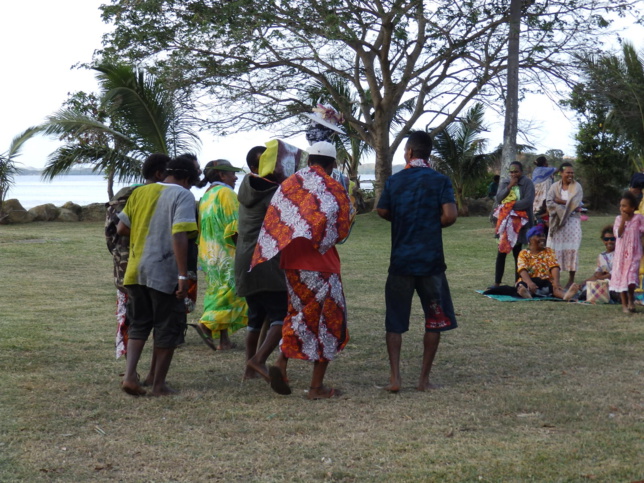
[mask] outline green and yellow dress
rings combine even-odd
[[[204,298],[204,311],[200,322],[213,332],[213,337],[217,337],[219,331],[226,330],[232,333],[247,325],[247,305],[244,298],[237,296],[235,292],[234,263],[236,246],[234,239],[238,229],[238,210],[239,204],[235,192],[227,185],[217,182],[206,191],[199,203],[199,268],[205,273],[207,286]]]

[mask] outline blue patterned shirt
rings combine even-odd
[[[430,168],[419,168],[403,169],[388,179],[378,204],[378,209],[388,210],[390,215],[392,243],[389,272],[396,275],[429,276],[443,273],[446,268],[444,259],[440,218],[443,204],[455,202],[453,189],[449,178]]]

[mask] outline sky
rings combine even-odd
[[[101,37],[110,27],[102,22],[98,7],[106,0],[33,0],[28,2],[4,1],[0,8],[0,63],[3,67],[3,75],[0,81],[3,94],[0,99],[0,153],[7,150],[13,138],[29,127],[39,124],[61,107],[69,92],[81,91],[94,92],[98,88],[93,73],[84,69],[72,69],[73,64],[91,61],[93,52],[101,46]],[[561,149],[568,155],[574,155],[574,136],[576,122],[572,113],[563,111],[545,96],[530,96],[519,106],[519,118],[530,122],[537,128],[533,134],[532,143],[540,153],[550,149]],[[237,134],[223,138],[206,133],[200,133],[203,143],[199,157],[202,164],[212,159],[227,158],[236,166],[245,166],[245,153],[252,147],[265,142],[279,133],[251,132]],[[27,142],[17,160],[22,167],[43,168],[48,155],[58,147],[60,143],[39,136]],[[485,119],[489,128],[489,147],[493,148],[502,142],[503,119],[488,109]],[[644,29],[630,29],[627,35],[639,48]],[[306,140],[301,136],[289,141],[301,148],[306,148]],[[404,163],[401,151],[394,158],[394,163]]]

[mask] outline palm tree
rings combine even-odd
[[[24,143],[40,130],[36,127],[30,127],[13,139],[9,148],[5,153],[0,154],[0,224],[7,214],[4,211],[4,201],[9,190],[14,183],[15,175],[20,174],[20,169],[16,164],[16,159],[19,155]]]
[[[582,66],[588,80],[587,86],[598,101],[608,108],[609,112],[606,121],[605,128],[622,136],[631,144],[630,152],[632,161],[636,169],[640,170],[644,169],[644,56],[640,55],[632,44],[624,42],[621,55],[604,55],[597,58],[588,58],[582,59]]]
[[[45,180],[68,172],[73,167],[80,164],[90,164],[95,172],[104,173],[108,180],[108,197],[113,197],[113,185],[115,180],[126,182],[140,178],[140,167],[143,159],[151,153],[162,153],[173,156],[186,151],[191,151],[199,145],[199,139],[193,128],[192,121],[177,92],[163,86],[160,80],[151,75],[129,65],[104,63],[94,67],[100,87],[98,96],[77,93],[71,96],[61,109],[51,116],[40,127],[46,134],[58,136],[67,143],[50,155],[43,174]]]
[[[467,188],[481,179],[486,173],[491,160],[490,156],[483,152],[486,145],[486,139],[480,136],[486,129],[483,124],[484,109],[482,103],[477,103],[468,110],[465,117],[456,122],[449,125],[434,137],[434,148],[436,168],[448,176],[452,182],[454,190],[459,216],[468,216],[468,208],[464,200]]]

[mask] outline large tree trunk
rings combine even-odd
[[[374,147],[376,158],[375,171],[376,179],[374,185],[374,194],[375,198],[374,205],[375,210],[387,179],[392,175],[392,167],[393,153],[391,150],[389,135],[389,122],[382,117],[377,115],[373,127]]]
[[[510,11],[510,19],[508,47],[507,90],[505,108],[506,106],[502,156],[502,165],[501,174],[503,175],[508,171],[510,163],[516,160],[516,144],[518,120],[518,105],[519,83],[518,69],[519,59],[519,38],[521,22],[521,14],[522,0],[511,0]]]

